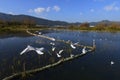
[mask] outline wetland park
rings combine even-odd
[[[71,0],[58,1],[54,0],[49,1],[47,0],[36,0],[27,2],[22,0],[20,1],[16,0],[10,2],[9,0],[5,0],[0,2],[0,80],[120,80],[120,19],[119,15],[120,10],[120,6],[118,5],[119,1],[107,0],[76,0],[75,1]],[[21,5],[20,7],[20,3],[22,3]],[[69,4],[69,6],[65,6]]]

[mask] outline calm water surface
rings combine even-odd
[[[92,40],[95,39],[96,41],[96,47],[97,45],[96,51],[82,57],[74,60],[72,61],[66,62],[54,68],[51,68],[47,70],[41,72],[34,75],[32,75],[26,80],[120,80],[120,33],[100,32],[89,32],[69,31],[42,31],[43,35],[53,37],[58,39],[67,40],[65,41],[70,40],[73,42],[79,42],[80,44],[87,45],[92,45]],[[54,53],[53,51],[52,53],[51,48],[52,48],[50,44],[51,41],[41,38],[34,36],[18,36],[20,35],[14,36],[16,35],[12,36],[6,35],[8,36],[0,36],[0,79],[4,78],[4,77],[12,74],[16,72],[20,72],[23,71],[22,65],[24,64],[22,63],[26,63],[26,70],[32,69],[44,66],[44,65],[55,62],[55,61],[59,60],[56,56],[56,54],[59,50],[64,49],[63,56],[69,56],[69,53],[76,54],[82,53],[81,52],[81,48],[78,48],[74,50],[70,48],[70,46],[60,42],[55,42],[56,45],[54,46],[57,48]],[[34,47],[43,47],[45,48],[44,53],[46,54],[39,56],[36,52],[32,51],[22,55],[19,54],[23,49],[27,47],[27,45],[30,45]],[[113,63],[115,64],[111,65],[111,61],[115,62]]]

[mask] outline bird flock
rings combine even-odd
[[[39,48],[28,45],[27,46],[26,48],[21,51],[23,52],[20,52],[20,55],[22,55],[26,53],[29,53],[30,51],[34,51],[39,55],[43,55],[45,50],[45,49],[46,48],[42,47]],[[51,46],[51,51],[56,53],[56,56],[59,58],[63,56],[61,55],[64,51],[64,49],[62,49],[58,51],[55,52],[56,49],[58,49],[54,46],[56,45],[55,42],[51,42],[49,43],[52,47]],[[73,43],[69,41],[70,43],[69,45],[72,49],[76,49],[76,45],[80,42],[74,43]],[[86,48],[85,46],[82,50],[82,54],[86,54],[87,52]],[[73,57],[74,55],[75,54],[70,54],[70,57]]]

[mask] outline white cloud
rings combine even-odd
[[[52,6],[54,7],[49,7],[45,8],[43,7],[39,7],[34,9],[30,9],[26,12],[33,13],[40,14],[44,12],[50,12],[52,10],[57,12],[60,11],[60,7],[58,6]]]
[[[35,9],[34,8],[34,12],[38,14],[45,12],[47,10],[44,8],[40,7]]]
[[[8,12],[8,14],[14,15],[14,13],[12,12]]]
[[[32,12],[39,14],[43,13],[44,12],[49,12],[51,7],[43,8],[44,7],[40,7],[33,9],[29,9],[28,12],[30,13],[34,13]]]
[[[94,12],[96,10],[92,9],[91,8],[90,12]]]
[[[104,10],[109,11],[114,11],[112,10],[117,11],[120,9],[120,8],[116,6],[116,3],[112,3],[111,5],[108,5],[104,7]]]
[[[53,9],[54,10],[57,12],[60,11],[60,7],[58,6],[54,6]]]
[[[52,7],[47,7],[46,10],[46,12],[49,12],[51,8]]]

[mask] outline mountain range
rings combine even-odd
[[[81,23],[82,22],[70,23],[63,21],[55,21],[41,18],[39,18],[27,15],[14,15],[10,14],[0,13],[0,20],[8,21],[9,22],[14,21],[18,22],[22,22],[26,20],[28,20],[35,21],[33,22],[37,25],[44,25],[51,26],[60,25],[64,26],[73,24],[74,25],[80,25]],[[113,22],[114,22],[116,21],[103,20],[102,21],[94,22],[90,22],[90,25],[94,26],[97,25],[97,24],[102,22],[103,23],[109,24]],[[120,23],[120,22],[116,22],[119,23]]]
[[[14,15],[10,14],[0,13],[0,20],[11,22],[11,21],[22,22],[25,20],[29,20],[34,21],[35,24],[40,25],[46,25],[50,26],[57,25],[67,25],[70,23],[63,21],[57,21],[49,20],[41,18],[39,18],[27,15]]]

